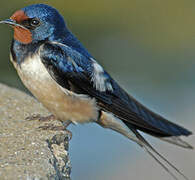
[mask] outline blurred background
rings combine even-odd
[[[30,4],[40,2],[49,4],[57,8],[64,17],[70,30],[76,35],[95,58],[127,91],[145,105],[154,111],[162,115],[173,122],[178,123],[195,132],[195,21],[195,1],[191,0],[146,0],[100,0],[96,1],[86,0],[63,1],[59,0],[51,1],[30,1],[22,0],[18,1],[11,0],[1,3],[0,12],[0,19],[4,19],[10,17],[14,11]],[[138,146],[117,133],[106,130],[94,124],[86,125],[71,126],[70,129],[73,133],[73,136],[70,147],[70,154],[73,168],[72,171],[72,179],[77,180],[123,180],[131,179],[142,180],[146,179],[155,180],[172,180],[172,177],[168,174]],[[152,137],[146,136],[147,139],[164,155],[180,169],[191,179],[195,179],[195,151],[179,148],[160,141]],[[1,35],[0,48],[0,82],[25,90],[9,60],[9,48],[12,37],[12,29],[6,26],[1,25],[0,30]],[[190,143],[195,145],[195,135],[185,139]]]

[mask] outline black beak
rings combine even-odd
[[[0,21],[0,24],[7,24],[12,26],[16,26],[20,27],[24,29],[28,29],[27,28],[19,24],[15,21],[11,19],[5,19],[7,20]]]

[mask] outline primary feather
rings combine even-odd
[[[47,42],[41,46],[39,53],[43,63],[52,77],[63,87],[67,88],[66,84],[68,83],[70,89],[77,93],[89,95],[90,97],[95,98],[100,109],[104,113],[109,112],[112,119],[107,121],[107,127],[119,132],[130,139],[134,141],[138,144],[164,168],[174,179],[178,180],[174,173],[162,162],[164,162],[187,180],[189,179],[171,163],[153,148],[141,135],[137,130],[140,130],[153,136],[158,137],[171,143],[187,148],[194,148],[190,145],[177,137],[182,135],[187,136],[191,134],[191,132],[184,128],[169,121],[149,110],[124,91],[110,76],[94,59],[86,57],[75,50],[63,44],[54,42]],[[130,130],[125,130],[120,122],[116,122],[118,117]],[[59,75],[65,79],[58,80]],[[134,132],[135,137],[130,134]]]
[[[99,74],[94,72],[94,68],[93,64],[97,62],[92,59],[85,56],[73,49],[65,45],[60,43],[55,43],[49,42],[42,45],[40,52],[43,64],[47,67],[51,75],[58,81],[56,77],[58,77],[60,73],[64,78],[64,82],[68,80],[74,90],[82,94],[86,94],[96,99],[99,107],[104,110],[111,112],[125,123],[128,127],[132,126],[136,129],[140,130],[154,136],[159,137],[179,136],[182,135],[187,136],[191,134],[191,132],[184,128],[178,125],[167,120],[146,108],[123,90],[99,64],[98,66]],[[50,67],[54,67],[56,70],[54,73]],[[61,81],[58,83],[63,87],[63,82]]]

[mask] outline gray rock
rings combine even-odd
[[[16,89],[0,84],[0,180],[11,180],[15,179],[28,180],[43,180],[47,179],[52,180],[70,180],[70,176],[71,168],[70,162],[68,154],[68,149],[69,139],[68,134],[64,131],[57,132],[48,130],[42,130],[38,127],[45,125],[49,122],[41,122],[37,120],[30,121],[24,119],[35,114],[39,114],[42,116],[48,116],[49,112],[39,103],[32,97]],[[58,121],[54,121],[50,122],[55,125],[61,125]]]

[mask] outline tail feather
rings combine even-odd
[[[188,177],[187,177],[175,166],[171,163],[163,156],[148,143],[142,135],[141,137],[141,135],[137,130],[133,129],[130,129],[135,133],[136,137],[145,145],[140,146],[145,149],[144,150],[158,162],[175,180],[178,180],[178,178],[172,173],[168,167],[165,167],[167,166],[160,161],[163,160],[165,162],[171,167],[186,180],[189,180]],[[160,159],[159,159],[155,156],[157,155]]]
[[[123,135],[129,139],[135,142],[140,146],[153,158],[176,180],[178,180],[178,179],[174,173],[172,172],[169,167],[171,167],[173,169],[179,174],[186,180],[189,180],[182,172],[171,163],[163,156],[150,145],[145,139],[137,130],[135,127],[130,125],[126,126],[123,121],[122,121],[116,117],[111,113],[106,112],[102,111],[100,119],[95,123],[97,123],[102,126],[102,127],[111,129]],[[169,136],[169,140],[165,139],[162,140],[166,140],[174,144],[180,145],[180,146],[193,149],[191,148],[193,147],[183,141],[178,137],[172,137],[172,140]],[[170,166],[168,167],[166,165],[166,164]]]
[[[194,147],[180,138],[176,136],[171,136],[173,137],[160,137],[161,140],[165,141],[178,146],[189,149],[194,149]]]

